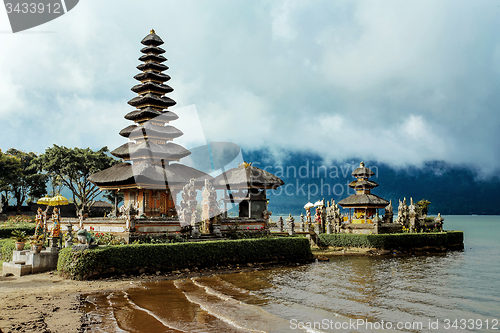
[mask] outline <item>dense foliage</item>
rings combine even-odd
[[[4,192],[7,199],[9,192],[16,203],[16,209],[19,214],[21,213],[21,207],[25,201],[34,201],[46,194],[46,190],[47,176],[40,173],[40,167],[37,161],[38,156],[32,152],[28,153],[12,148],[3,153],[0,150],[0,191]]]
[[[440,247],[447,247],[451,245],[456,245],[463,244],[463,231],[445,231],[447,232],[429,233],[410,233],[388,234],[321,234],[319,237],[322,244],[326,246],[339,247],[346,247],[344,248],[355,247],[373,248],[384,249],[405,249],[418,248],[427,246]]]
[[[425,199],[422,199],[416,203],[416,209],[417,213],[421,216],[427,215],[428,213],[428,209],[431,202]]]
[[[0,230],[0,238],[10,238],[15,230],[23,231],[28,235],[33,235],[35,231],[35,226],[27,226],[25,227],[1,227]]]
[[[193,242],[166,244],[138,244],[102,247],[90,250],[76,251],[69,249],[64,249],[59,253],[58,268],[65,276],[78,280],[93,278],[103,275],[136,273],[140,271],[155,272],[159,270],[164,271],[192,267],[213,267],[218,265],[239,264],[258,262],[304,260],[312,257],[309,241],[302,237],[292,237],[288,238],[273,238],[217,241],[207,242]]]
[[[38,162],[51,178],[57,179],[72,192],[74,205],[77,210],[87,212],[94,200],[100,193],[99,188],[88,180],[91,175],[97,172],[108,168],[120,162],[112,157],[107,155],[108,151],[107,147],[104,147],[99,150],[94,151],[89,148],[84,149],[80,148],[70,148],[54,145],[53,147],[46,149],[45,153],[39,156]]]

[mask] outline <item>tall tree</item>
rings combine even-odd
[[[9,192],[12,193],[13,197],[16,201],[16,205],[17,213],[20,214],[22,205],[28,198],[28,201],[32,201],[42,196],[46,193],[46,185],[47,179],[45,175],[41,174],[41,171],[36,162],[38,156],[33,152],[28,153],[12,148],[6,151],[7,158],[16,159],[17,163],[10,164],[15,168],[12,169],[6,182]]]
[[[19,159],[9,155],[5,154],[0,150],[0,192],[3,192],[1,198],[3,206],[3,211],[7,210],[8,205],[9,201],[10,183],[13,178],[19,173],[20,167],[20,163]]]
[[[105,154],[109,151],[107,147],[104,147],[99,150],[94,151],[89,148],[84,149],[80,148],[69,148],[62,146],[58,146],[54,144],[54,146],[45,150],[44,154],[40,155],[39,162],[45,171],[53,177],[56,176],[67,188],[71,190],[73,197],[73,202],[77,211],[88,212],[89,208],[100,193],[100,189],[87,179],[93,174],[121,162]]]
[[[104,198],[114,205],[116,200],[116,204],[118,205],[124,200],[124,196],[123,192],[118,192],[114,190],[107,190],[103,196]]]

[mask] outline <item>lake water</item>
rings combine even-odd
[[[392,257],[334,257],[328,262],[321,262],[295,267],[172,281],[151,282],[127,291],[90,296],[87,311],[94,317],[104,322],[88,330],[92,332],[344,332],[500,332],[500,216],[445,216],[445,230],[463,230],[465,234],[465,251],[429,256]]]

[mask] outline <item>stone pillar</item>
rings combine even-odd
[[[201,223],[198,221],[196,221],[197,217],[196,215],[196,211],[195,210],[192,214],[191,221],[192,229],[191,236],[194,238],[199,238],[201,235],[201,233],[199,229]]]
[[[301,218],[300,228],[301,232],[304,232],[305,231],[304,227],[305,229],[304,220],[304,216],[302,212],[300,216]]]
[[[320,212],[321,216],[321,233],[325,233],[326,231],[326,217],[327,215],[325,206],[321,206]],[[324,200],[323,201],[324,203]]]
[[[287,224],[288,230],[289,235],[295,235],[295,227],[294,225],[295,221],[293,217],[292,217],[290,213],[289,216],[286,220],[287,220]]]
[[[381,221],[379,217],[378,213],[378,211],[373,219],[374,228],[374,232],[372,233],[377,234],[379,233],[380,221],[381,223]]]
[[[65,247],[72,247],[73,243],[73,235],[72,230],[73,232],[73,227],[70,220],[67,226],[67,237],[65,241]]]
[[[59,247],[60,237],[48,237],[49,244],[49,248],[47,250],[50,252],[57,252],[59,251]]]
[[[278,221],[278,225],[280,232],[284,232],[284,222],[282,216],[280,216]]]
[[[328,215],[327,214],[326,221],[326,233],[328,234],[332,234],[332,230],[331,217]]]

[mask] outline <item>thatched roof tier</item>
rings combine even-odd
[[[338,204],[344,208],[356,208],[363,207],[378,208],[382,208],[386,207],[390,202],[378,196],[371,194],[354,194],[338,202]]]
[[[195,186],[203,186],[206,179],[213,181],[213,177],[203,172],[181,164],[174,163],[164,167],[146,162],[132,164],[128,163],[121,163],[102,171],[96,173],[90,176],[89,180],[101,188],[108,189],[133,188],[141,187],[144,188],[166,188],[167,184],[170,188],[175,187],[181,188],[191,180],[189,179],[195,179]]]
[[[143,48],[139,51],[145,54],[151,54],[149,53],[156,54],[162,54],[166,52],[163,48],[159,47],[151,46],[147,46]]]
[[[163,64],[152,62],[149,62],[138,65],[136,68],[142,71],[151,70],[159,71],[163,71],[168,70],[169,67]]]
[[[170,76],[165,74],[156,72],[149,71],[147,72],[140,73],[134,76],[135,79],[139,81],[153,80],[159,82],[164,82],[170,80],[171,78]]]
[[[161,63],[167,61],[167,60],[168,59],[161,55],[149,54],[145,54],[147,55],[143,55],[137,59],[144,62],[151,61],[158,63]]]
[[[149,81],[136,85],[130,89],[133,91],[141,95],[142,95],[148,92],[153,92],[157,94],[165,94],[173,91],[174,89],[167,85],[160,83],[158,83]]]
[[[148,122],[141,126],[135,125],[131,125],[121,130],[119,134],[124,137],[129,138],[133,140],[137,138],[144,138],[142,137],[165,139],[171,139],[179,137],[183,135],[183,132],[173,126],[168,125],[166,126],[156,126]]]
[[[366,167],[365,166],[364,162],[361,162],[359,167],[352,172],[351,175],[353,175],[355,177],[370,177],[376,174]]]
[[[172,142],[163,145],[159,145],[148,140],[141,140],[138,143],[128,142],[112,151],[111,154],[119,158],[122,158],[127,160],[131,158],[136,159],[141,159],[148,158],[170,160],[178,160],[191,154],[190,151],[179,145]]]
[[[361,179],[353,181],[349,184],[349,187],[354,188],[360,188],[371,189],[379,186],[379,184],[373,181]]]
[[[284,181],[278,177],[266,171],[246,163],[244,163],[238,167],[229,170],[216,177],[213,184],[214,187],[220,189],[226,189],[228,186],[233,189],[238,188],[254,188],[273,189],[278,187],[284,185]]]
[[[161,120],[166,122],[171,121],[178,119],[178,115],[171,111],[159,111],[154,109],[150,107],[145,107],[147,108],[131,111],[125,115],[125,119],[136,121],[139,121],[143,119],[147,120],[150,119],[161,116]]]
[[[147,106],[156,107],[162,109],[167,108],[176,104],[176,102],[168,97],[164,96],[160,97],[150,93],[146,93],[145,95],[136,97],[127,102],[132,106],[141,108],[143,106]]]
[[[163,40],[152,30],[150,34],[143,38],[143,39],[141,42],[141,44],[148,46],[158,46],[164,44]]]

